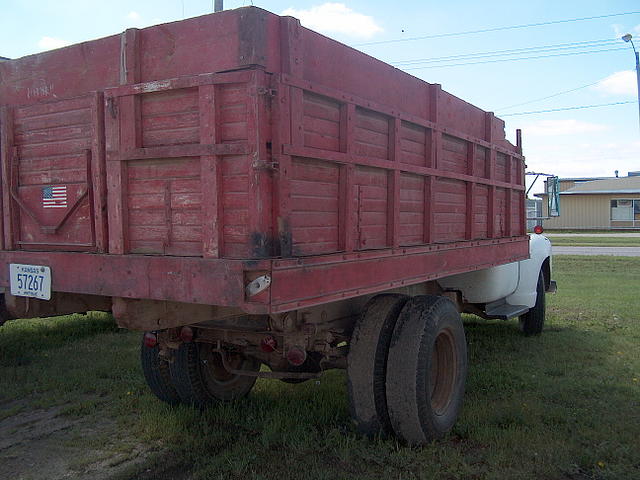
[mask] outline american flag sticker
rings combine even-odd
[[[42,202],[43,208],[67,208],[67,186],[47,186],[42,189]]]

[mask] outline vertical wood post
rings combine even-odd
[[[14,160],[13,155],[13,145],[14,141],[13,126],[13,111],[8,107],[0,107],[0,154],[2,182],[2,204],[3,210],[2,233],[3,249],[10,250],[14,248],[13,235],[13,213],[14,208],[10,193],[12,187],[11,180],[12,164]]]
[[[354,186],[355,166],[350,163],[346,163],[340,166],[339,181],[339,228],[340,248],[346,252],[352,252],[355,248],[355,234],[357,221],[355,217],[354,194],[353,196]],[[354,104],[348,103],[341,109],[341,123],[340,127],[341,143],[341,148],[345,148],[343,153],[352,154],[354,145],[356,108]]]
[[[496,236],[495,227],[495,205],[496,187],[493,185],[489,186],[487,213],[487,238],[493,238]],[[496,150],[491,146],[488,150],[487,178],[491,180],[495,180],[496,156]],[[487,112],[485,115],[485,136],[484,140],[487,142],[492,143],[493,121],[495,115],[491,112]]]
[[[401,120],[398,118],[391,118],[389,122],[389,158],[394,164],[393,169],[389,171],[387,179],[387,245],[395,248],[399,246],[400,202],[400,173],[399,169],[400,155],[400,138]]]
[[[222,227],[221,216],[221,192],[222,194],[221,170],[219,162],[221,158],[215,155],[204,155],[200,157],[201,165],[202,207],[202,224],[203,258],[217,258],[221,256],[222,244],[222,236],[220,232]],[[215,145],[217,141],[217,116],[216,85],[201,85],[199,90],[200,138],[200,143],[204,145]]]
[[[107,209],[106,186],[105,141],[104,96],[102,92],[96,92],[91,101],[91,114],[93,129],[92,135],[91,158],[91,178],[86,179],[92,184],[88,186],[93,193],[92,198],[93,202],[92,207],[94,218],[95,243],[97,252],[102,253],[108,251],[108,231],[106,213]]]

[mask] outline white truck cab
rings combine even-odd
[[[465,311],[487,318],[511,319],[519,315],[524,332],[528,334],[536,334],[541,332],[544,321],[544,293],[556,293],[556,283],[551,278],[551,260],[552,254],[551,243],[546,236],[534,233],[530,235],[530,258],[525,260],[490,268],[447,277],[439,280],[440,286],[446,291],[460,292]]]

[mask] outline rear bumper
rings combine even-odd
[[[249,313],[266,313],[269,305],[245,302],[245,276],[250,272],[270,269],[270,261],[249,261],[159,256],[93,254],[58,252],[32,252],[2,251],[0,255],[0,286],[8,290],[10,281],[8,263],[18,263],[50,266],[52,276],[52,291],[113,297],[161,300],[201,304],[239,307]]]
[[[528,257],[528,237],[514,237],[507,239],[480,240],[314,256],[282,259],[253,260],[209,259],[197,257],[185,257],[97,254],[72,252],[46,252],[0,251],[0,287],[9,288],[9,263],[50,266],[52,275],[51,291],[111,297],[155,300],[238,308],[249,314],[279,313],[379,292],[438,279],[443,277],[522,260]],[[269,288],[254,296],[248,298],[244,287],[251,281],[264,274],[269,274],[272,280]]]

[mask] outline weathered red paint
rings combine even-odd
[[[250,7],[138,30],[24,58],[0,63],[0,136],[2,200],[0,287],[8,287],[8,263],[43,264],[53,268],[53,291],[240,307],[250,313],[274,313],[379,291],[526,258],[528,250],[524,227],[524,167],[520,149],[504,139],[504,122],[440,89],[300,26],[298,21]],[[66,186],[68,207],[48,210],[42,207],[42,188]],[[273,280],[270,289],[254,298],[245,298],[244,284],[257,274],[270,273]]]

